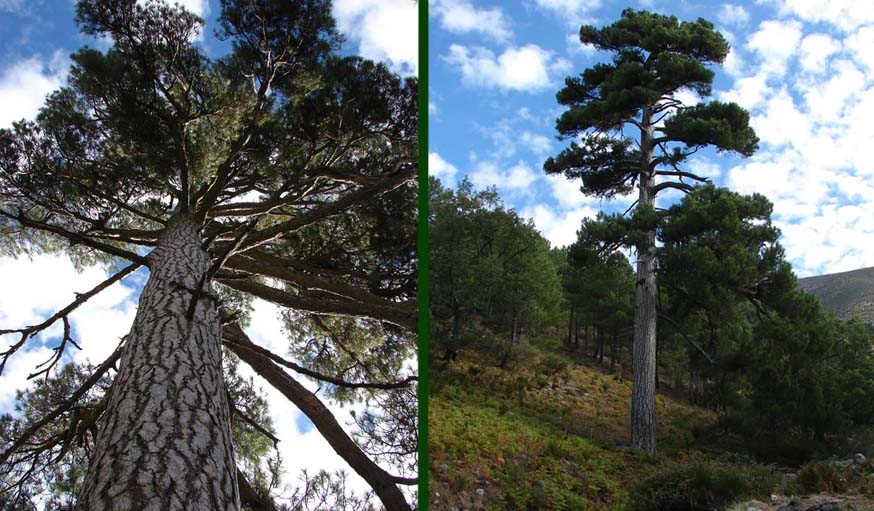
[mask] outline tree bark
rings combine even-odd
[[[635,327],[633,350],[633,377],[631,423],[631,446],[653,454],[656,449],[655,382],[656,360],[656,308],[657,292],[655,271],[657,262],[654,230],[650,230],[637,248]],[[650,108],[645,107],[642,114],[641,145],[642,158],[639,182],[639,192],[638,207],[655,205],[655,177],[650,165],[653,159],[653,149],[654,127],[652,123]]]
[[[231,440],[229,411],[222,373],[219,319],[208,285],[200,293],[196,288],[209,267],[210,258],[202,248],[197,226],[189,216],[178,214],[170,220],[154,251],[148,255],[150,277],[140,297],[138,310],[121,358],[119,371],[109,392],[109,399],[78,505],[79,510],[96,511],[152,510],[156,511],[195,510],[239,510],[240,500]],[[188,311],[193,299],[198,300],[189,319]]]

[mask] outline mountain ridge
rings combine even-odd
[[[859,269],[798,279],[799,288],[815,296],[824,308],[844,319],[857,318],[864,323],[874,326],[874,267]]]

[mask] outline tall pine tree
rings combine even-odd
[[[758,140],[749,124],[749,114],[736,104],[714,101],[692,105],[683,104],[678,93],[691,90],[701,97],[709,97],[714,73],[706,65],[722,63],[730,47],[709,21],[680,22],[676,17],[626,9],[619,20],[606,27],[583,26],[580,30],[580,42],[614,53],[612,62],[597,64],[576,77],[568,77],[556,99],[568,109],[557,119],[556,126],[561,138],[575,140],[570,147],[545,162],[544,168],[547,173],[561,173],[571,179],[582,178],[582,192],[608,198],[629,193],[637,186],[636,224],[637,280],[633,361],[633,381],[631,431],[631,445],[650,453],[656,450],[656,419],[655,415],[657,266],[655,204],[658,193],[669,188],[690,192],[696,183],[707,179],[680,167],[700,147],[714,146],[720,151],[733,151],[748,157],[756,150]],[[627,127],[639,132],[637,138],[624,132]]]
[[[84,48],[73,55],[69,84],[50,96],[35,122],[20,122],[0,133],[0,228],[4,253],[65,251],[79,262],[102,262],[115,271],[105,283],[82,295],[44,324],[0,332],[19,336],[0,356],[0,370],[33,336],[57,320],[66,326],[56,356],[44,371],[47,377],[73,340],[67,315],[88,299],[141,266],[150,270],[131,331],[114,354],[69,394],[61,395],[51,413],[24,423],[0,450],[0,470],[15,484],[23,484],[65,448],[68,440],[84,431],[97,431],[78,509],[237,510],[250,489],[238,476],[231,436],[231,413],[238,415],[222,377],[223,344],[303,411],[338,454],[369,483],[387,510],[410,509],[399,484],[415,484],[415,478],[393,475],[376,463],[384,447],[370,441],[370,455],[348,435],[318,397],[288,375],[286,367],[327,384],[372,394],[414,386],[416,378],[403,374],[403,360],[413,354],[415,325],[415,181],[417,174],[417,81],[399,79],[384,67],[358,58],[334,55],[339,43],[329,0],[222,0],[218,35],[230,42],[230,54],[212,61],[194,41],[203,21],[178,7],[133,0],[81,0],[76,19],[85,34],[110,37],[114,44],[105,52]],[[240,317],[253,297],[293,310],[295,324],[323,342],[321,354],[343,350],[358,364],[336,367],[312,355],[292,362],[249,341]],[[118,369],[103,400],[82,401],[117,364]],[[396,394],[391,404],[415,410],[415,393]],[[416,437],[414,429],[390,428],[396,436]],[[67,424],[58,435],[44,434],[45,427]]]

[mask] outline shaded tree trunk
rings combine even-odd
[[[633,350],[633,378],[631,420],[631,446],[653,454],[656,448],[655,384],[656,380],[656,308],[657,292],[655,271],[657,262],[654,230],[650,230],[637,248],[635,323],[635,332]],[[642,114],[642,124],[640,145],[643,156],[640,169],[638,207],[647,206],[654,206],[655,199],[654,192],[655,181],[650,165],[653,159],[653,143],[654,129],[652,122],[650,109],[645,107]]]
[[[95,511],[158,510],[162,511],[191,510],[239,510],[240,504],[231,439],[229,411],[222,372],[219,322],[216,307],[207,287],[199,294],[195,290],[210,265],[209,255],[202,249],[197,226],[189,217],[177,214],[170,220],[154,251],[148,255],[150,277],[140,297],[138,309],[121,358],[119,371],[109,392],[107,408],[101,423],[92,459],[78,504],[80,510]],[[186,317],[194,296],[200,294],[190,319]]]
[[[568,338],[567,342],[568,346],[572,346],[573,342],[574,326],[575,321],[574,320],[574,310],[572,306],[569,313],[568,330]]]

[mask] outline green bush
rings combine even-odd
[[[818,462],[813,462],[805,465],[798,471],[797,483],[804,492],[817,493],[838,493],[846,491],[848,487],[848,483],[847,479],[840,471],[830,464]]]
[[[767,496],[777,479],[776,474],[766,467],[755,465],[742,465],[706,460],[691,460],[686,462],[676,462],[659,468],[655,474],[645,479],[631,491],[632,498],[631,507],[632,511],[713,511],[723,509],[737,501]]]

